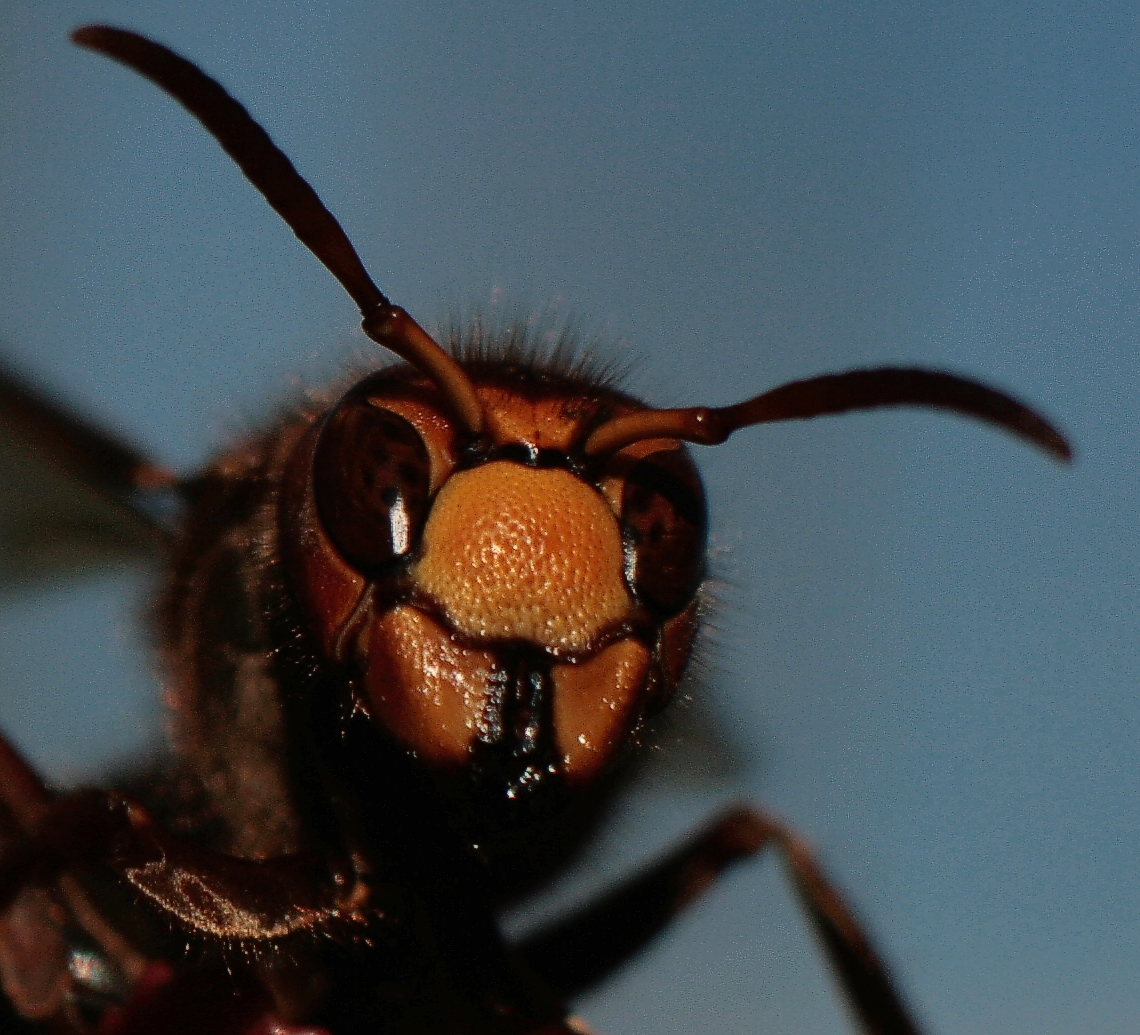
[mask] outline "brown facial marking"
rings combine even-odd
[[[636,463],[626,475],[622,503],[622,530],[627,542],[627,576],[639,600],[661,615],[674,615],[689,604],[697,590],[704,574],[707,521],[704,494],[698,473],[685,451],[670,449],[656,452]]]
[[[432,598],[459,632],[473,641],[523,640],[556,653],[586,651],[601,632],[626,618],[632,605],[622,577],[623,549],[614,515],[597,492],[563,469],[535,469],[500,460],[453,476],[438,494],[424,531],[424,554],[412,573],[420,589]]]
[[[456,435],[454,426],[434,405],[416,398],[370,395],[367,400],[371,406],[388,410],[408,420],[414,427],[425,445],[430,463],[429,493],[435,493],[454,469],[456,458]]]
[[[621,513],[626,476],[636,463],[659,451],[678,450],[683,448],[680,442],[674,439],[653,439],[636,442],[626,447],[609,459],[607,467],[600,480],[599,489],[610,504],[615,513]]]
[[[580,437],[582,423],[592,415],[596,407],[583,403],[580,398],[568,398],[559,396],[531,398],[506,389],[484,386],[478,390],[487,416],[487,432],[494,444],[525,443],[537,449],[549,449],[565,452],[570,450]]]
[[[662,679],[650,707],[654,710],[664,707],[672,697],[685,672],[699,627],[699,600],[694,600],[687,608],[667,621],[662,628],[657,653]]]
[[[318,513],[333,543],[353,565],[368,573],[409,552],[421,529],[428,502],[430,463],[425,445],[409,420],[387,409],[377,408],[351,395],[336,410],[321,433],[314,459],[313,476]]]
[[[494,654],[458,645],[443,628],[415,608],[400,606],[376,619],[370,629],[365,683],[367,695],[377,720],[404,744],[430,763],[463,766],[481,731],[480,726],[492,688],[496,670]]]
[[[569,781],[582,781],[596,775],[611,759],[630,731],[648,674],[650,654],[643,644],[628,638],[614,643],[582,664],[557,664],[552,667],[554,690],[553,708],[556,742],[562,756],[563,770]]]

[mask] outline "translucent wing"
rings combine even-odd
[[[160,552],[167,535],[147,508],[154,490],[175,486],[172,477],[146,460],[141,454],[58,405],[20,378],[0,366],[0,590],[26,583],[154,559]]]

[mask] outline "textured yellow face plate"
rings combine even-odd
[[[624,619],[633,605],[623,580],[623,551],[617,519],[598,492],[561,469],[535,469],[502,460],[454,475],[438,494],[424,531],[424,553],[412,572],[417,585],[435,601],[454,628],[472,641],[524,640],[557,653],[574,653],[590,648],[600,632]]]

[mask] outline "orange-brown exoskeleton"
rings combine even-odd
[[[134,33],[93,26],[75,33],[77,43],[120,60],[157,83],[194,113],[361,308],[365,333],[403,362],[377,368],[327,405],[308,404],[186,479],[168,474],[9,379],[0,386],[0,419],[47,464],[115,507],[115,535],[159,542],[169,561],[157,622],[172,712],[174,760],[110,790],[54,795],[7,744],[0,740],[0,972],[14,1025],[105,1033],[313,1031],[493,1035],[570,1031],[564,1002],[628,958],[729,864],[770,844],[785,852],[802,898],[855,1011],[870,1032],[915,1031],[884,969],[842,900],[794,834],[753,809],[735,809],[595,905],[516,945],[500,936],[495,910],[560,867],[589,824],[638,732],[677,690],[698,630],[706,535],[705,492],[686,443],[715,444],[747,425],[883,406],[925,405],[977,416],[1067,458],[1066,441],[1032,410],[989,388],[942,372],[894,368],[855,371],[792,383],[723,409],[653,410],[588,369],[474,335],[439,344],[374,285],[337,222],[247,112],[192,64]],[[168,526],[150,521],[137,501],[156,489],[177,495],[183,508]]]

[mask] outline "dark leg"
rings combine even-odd
[[[87,1030],[88,1025],[75,1015],[75,994],[68,992],[67,936],[52,912],[57,894],[80,929],[90,936],[119,968],[131,987],[128,1000],[103,1011],[98,1030],[115,1035],[197,1035],[208,1030],[216,1035],[330,1035],[323,1029],[288,1024],[274,1013],[272,995],[248,972],[217,967],[189,968],[181,972],[143,958],[93,906],[73,873],[58,871],[52,887],[20,888],[17,875],[61,870],[69,855],[79,861],[108,848],[123,803],[106,795],[86,794],[56,801],[39,776],[6,739],[0,736],[0,839],[8,850],[0,869],[18,880],[5,897],[12,901],[0,921],[0,969],[11,1006],[0,995],[0,1032],[32,1032],[21,1017],[50,1022],[53,1030]],[[186,863],[172,837],[163,849],[174,848],[173,864]],[[137,852],[146,847],[144,834],[129,850]],[[161,889],[163,868],[159,867],[153,881]],[[38,853],[52,857],[50,862],[32,862]],[[146,829],[137,810],[133,825]],[[208,890],[210,884],[204,880],[197,887]]]
[[[920,1029],[907,1010],[889,975],[886,966],[837,888],[827,880],[806,843],[785,828],[773,824],[775,839],[782,850],[799,896],[813,923],[852,1007],[869,1035],[919,1035]]]
[[[31,835],[38,827],[52,803],[52,796],[35,770],[27,763],[6,738],[0,735],[0,807],[9,814],[15,826],[25,835]]]
[[[565,999],[595,984],[639,951],[668,925],[672,918],[697,897],[733,863],[756,854],[771,835],[766,821],[750,810],[742,808],[728,812],[660,862],[626,882],[577,913],[528,938],[518,949],[525,963]]]
[[[750,856],[769,844],[781,849],[795,885],[849,1001],[868,1035],[918,1035],[919,1029],[907,1013],[885,967],[838,891],[828,882],[806,845],[785,827],[755,810],[741,807],[726,814],[665,859],[575,915],[527,939],[517,950],[525,962],[561,996],[569,997],[593,985],[634,955],[733,863]]]
[[[0,866],[0,909],[28,884],[54,881],[62,871],[81,865],[107,864],[186,933],[233,942],[270,942],[298,933],[362,923],[377,909],[366,875],[356,872],[347,861],[296,856],[260,861],[238,859],[205,849],[165,831],[153,823],[145,809],[116,794],[88,790],[59,799],[42,816],[33,835],[8,852]]]
[[[14,1009],[22,1016],[40,1020],[63,1017],[78,1025],[76,1010],[96,997],[101,1003],[141,977],[150,963],[97,911],[76,877],[64,872],[46,886],[17,888],[0,916],[0,982]],[[34,835],[52,808],[53,796],[37,773],[0,734],[0,856],[7,856]],[[82,979],[70,972],[77,948],[84,953],[85,970]],[[93,951],[102,957],[88,955]]]

